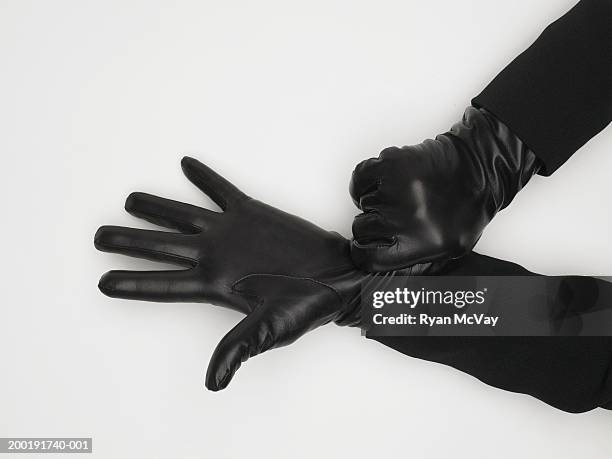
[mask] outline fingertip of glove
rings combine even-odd
[[[208,379],[205,383],[206,388],[210,391],[213,392],[218,392],[224,389],[225,389],[226,386],[222,386],[216,381],[208,381]]]
[[[94,245],[97,250],[104,252],[112,252],[114,248],[120,243],[120,234],[124,228],[110,225],[105,225],[100,227],[99,227],[94,236]]]
[[[110,297],[114,297],[114,292],[116,292],[116,286],[114,281],[114,277],[111,270],[103,275],[101,277],[98,283],[98,289],[105,295]]]
[[[97,230],[94,236],[94,246],[97,250],[102,251],[104,251],[105,247],[103,242],[107,231],[108,226],[102,226],[97,229]]]
[[[183,170],[189,169],[193,167],[195,165],[199,163],[195,158],[185,155],[181,160],[181,166]]]
[[[205,384],[208,389],[215,392],[225,389],[229,384],[241,364],[241,360],[237,352],[237,346],[229,346],[225,337],[218,345],[211,358],[206,373]]]
[[[212,362],[209,366],[206,376],[205,385],[207,389],[213,392],[217,392],[222,390],[226,388],[231,380],[234,372],[227,370],[221,375],[219,369],[215,370],[212,370]]]
[[[213,381],[214,382],[210,382],[207,380],[206,379],[205,386],[209,391],[214,392],[218,392],[223,389],[221,388]]]
[[[124,208],[128,213],[132,213],[136,208],[137,207],[139,202],[144,195],[144,193],[138,192],[133,192],[128,195],[125,202],[124,207]]]

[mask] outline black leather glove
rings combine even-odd
[[[206,386],[213,391],[225,388],[243,361],[264,351],[291,343],[310,330],[333,321],[341,325],[359,326],[361,322],[360,288],[372,288],[395,274],[420,275],[415,268],[384,275],[373,275],[355,269],[350,259],[349,241],[335,233],[325,231],[310,223],[250,198],[207,167],[190,158],[184,158],[183,169],[188,178],[220,205],[224,212],[219,213],[190,205],[141,193],[130,194],[125,205],[128,212],[157,224],[182,231],[174,233],[104,226],[95,235],[95,245],[100,250],[174,263],[189,268],[184,270],[135,272],[131,271],[111,271],[101,278],[99,286],[103,293],[113,297],[155,301],[186,301],[215,303],[241,311],[247,316],[222,339],[213,354],[206,377]],[[530,394],[566,411],[583,411],[612,402],[612,382],[607,374],[612,355],[611,339],[507,338],[477,338],[391,337],[377,340],[406,354],[456,367],[496,387]],[[531,275],[529,271],[515,264],[472,253],[450,263],[442,271],[446,275]]]
[[[183,158],[182,165],[185,175],[224,210],[220,213],[142,193],[131,193],[126,202],[126,210],[136,216],[162,226],[179,230],[183,234],[108,226],[101,227],[95,235],[95,245],[99,250],[177,264],[189,268],[184,270],[142,272],[126,271],[110,271],[101,278],[99,287],[107,296],[152,301],[171,301],[206,302],[225,306],[246,313],[246,317],[224,337],[213,354],[206,377],[206,386],[212,390],[224,389],[243,361],[266,350],[289,344],[310,330],[333,321],[343,325],[356,325],[360,323],[359,287],[370,275],[355,270],[349,255],[348,241],[336,233],[325,231],[310,223],[250,198],[206,166],[191,158]]]
[[[449,259],[461,257],[473,248],[485,227],[499,210],[507,206],[516,194],[539,169],[540,162],[532,151],[503,124],[483,109],[468,107],[461,122],[456,124],[446,133],[413,146],[388,148],[382,151],[378,158],[371,158],[357,165],[352,176],[350,192],[355,203],[364,212],[355,218],[353,225],[354,239],[351,246],[351,253],[355,264],[366,271],[377,272],[388,271],[418,264],[431,271],[438,269]]]

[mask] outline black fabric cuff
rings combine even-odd
[[[471,103],[477,108],[485,108],[510,128],[542,160],[544,167],[538,172],[542,175],[550,175],[564,163],[569,157],[612,121],[612,0],[582,0],[564,16],[547,27],[537,40],[505,68]]]

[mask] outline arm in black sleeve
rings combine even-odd
[[[549,175],[562,165],[571,155],[612,121],[612,0],[582,0],[566,14],[546,28],[537,40],[497,75],[491,83],[471,101],[473,106],[486,109],[502,121],[537,154],[545,166],[539,173]]]
[[[528,394],[566,412],[584,412],[600,407],[612,409],[612,336],[504,336],[490,337],[468,336],[396,336],[392,337],[371,337],[375,340],[408,356],[446,365],[471,375],[491,386],[513,392]],[[468,255],[451,263],[441,275],[462,276],[528,276],[535,275],[519,265],[472,252]],[[597,280],[598,288],[609,289],[609,283]]]

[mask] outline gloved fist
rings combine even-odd
[[[485,227],[499,210],[508,205],[516,194],[539,169],[540,163],[533,152],[504,125],[485,110],[468,107],[461,122],[456,124],[446,133],[413,146],[388,148],[382,151],[378,158],[371,158],[357,165],[352,176],[350,192],[355,204],[364,212],[355,218],[353,225],[352,258],[358,267],[370,272],[383,272],[420,264],[422,270],[437,271],[446,261],[463,256],[473,248]]]

